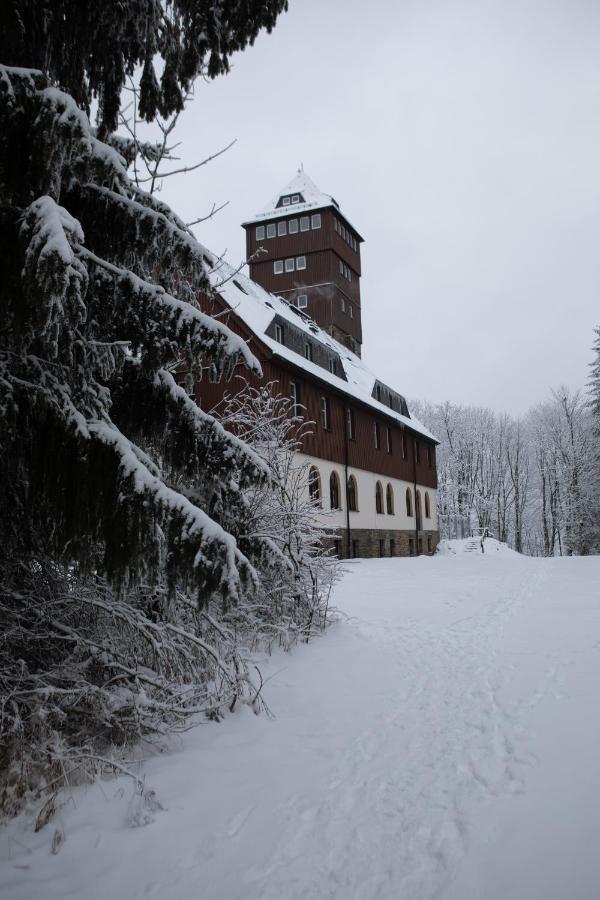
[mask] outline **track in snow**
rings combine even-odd
[[[274,658],[266,667],[273,676],[265,690],[276,717],[273,722],[244,713],[190,734],[178,752],[147,764],[147,778],[166,808],[151,826],[133,831],[122,828],[125,801],[112,781],[103,791],[74,792],[76,807],[63,815],[67,841],[58,858],[48,855],[49,834],[31,835],[17,822],[0,837],[0,892],[17,900],[74,896],[222,900],[422,900],[450,896],[459,881],[461,900],[510,896],[515,900],[554,897],[551,884],[521,896],[513,884],[496,895],[491,884],[475,895],[477,860],[483,859],[503,820],[525,799],[545,802],[527,791],[547,747],[531,730],[536,721],[545,724],[567,707],[579,722],[585,713],[571,700],[583,672],[600,675],[600,601],[591,595],[600,579],[600,560],[534,560],[500,552],[413,560],[377,560],[352,563],[334,598],[343,615],[325,636],[287,656]],[[594,717],[581,725],[591,741],[600,733]],[[589,879],[574,900],[590,900]],[[593,869],[595,855],[584,856],[579,865]],[[32,852],[19,851],[16,839]]]

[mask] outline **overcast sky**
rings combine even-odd
[[[518,414],[546,397],[552,385],[585,386],[594,326],[600,323],[600,2],[577,0],[409,0],[369,2],[350,0],[293,0],[271,35],[261,35],[254,47],[235,57],[231,74],[208,85],[200,84],[178,130],[186,162],[193,162],[236,137],[238,142],[227,154],[198,172],[165,182],[162,195],[187,221],[203,213],[215,202],[230,202],[214,221],[196,229],[200,240],[235,263],[244,257],[244,233],[239,224],[257,212],[294,175],[300,162],[322,191],[332,194],[363,236],[361,289],[364,333],[363,357],[382,379],[409,397],[477,404]]]

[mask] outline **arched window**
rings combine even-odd
[[[340,483],[339,478],[336,472],[332,471],[330,478],[330,506],[332,510],[341,508],[340,497]]]
[[[383,509],[383,490],[381,482],[378,481],[376,484],[375,494],[376,506],[376,512],[382,514],[384,510]]]
[[[413,515],[413,511],[412,496],[410,488],[407,488],[406,493],[406,510],[407,516],[412,517]]]
[[[421,528],[422,511],[421,498],[421,493],[417,489],[416,496],[416,513],[417,523],[416,521],[417,529],[420,530]]]
[[[348,480],[348,507],[350,511],[358,511],[358,498],[357,485],[356,478],[351,474]]]
[[[425,517],[429,519],[431,516],[430,504],[430,500],[428,492],[425,492],[424,500],[425,512]]]
[[[388,483],[386,489],[386,509],[388,514],[393,515],[394,513],[394,496],[393,489],[390,483]]]
[[[321,496],[321,488],[320,475],[318,470],[315,466],[311,466],[309,470],[308,485],[310,498],[314,503],[318,503],[320,506]]]

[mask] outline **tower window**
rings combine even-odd
[[[280,221],[278,224],[277,228],[278,232],[278,236],[285,236],[287,233],[287,223],[284,221]]]
[[[407,453],[406,441],[406,437],[404,432],[402,432],[402,455],[403,459],[406,459]]]
[[[296,234],[298,231],[298,219],[291,219],[288,223],[288,230],[289,234]]]
[[[300,199],[298,194],[294,194],[291,199],[292,204],[296,204],[299,202],[299,198]]]
[[[282,274],[283,272],[283,261],[281,260],[276,260],[273,264],[274,274]]]
[[[298,308],[302,309],[307,308],[308,304],[307,294],[300,294],[297,298],[297,304]]]
[[[311,220],[311,226],[312,230],[321,228],[321,214],[317,213],[312,215]]]
[[[304,256],[300,256],[296,258],[296,269],[298,270],[302,270],[306,269],[306,257]]]
[[[276,234],[276,228],[275,223],[271,223],[266,226],[266,235],[268,239],[275,238]]]
[[[312,343],[307,341],[305,344],[305,358],[310,361],[314,360],[313,359],[313,347]]]
[[[275,327],[275,340],[281,344],[284,344],[284,329],[282,325],[276,322]]]
[[[300,231],[303,232],[308,231],[310,227],[310,220],[308,216],[304,216],[300,218]]]
[[[264,240],[265,236],[265,227],[262,225],[256,227],[256,240]]]
[[[286,273],[295,271],[294,270],[294,260],[293,258],[289,258],[285,260],[285,271]]]

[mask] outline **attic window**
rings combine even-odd
[[[282,325],[276,322],[275,327],[275,340],[283,345],[284,343],[284,329]]]
[[[290,203],[290,198],[288,195],[287,197],[283,197],[282,201],[282,205],[284,206],[288,206]]]
[[[293,272],[294,270],[294,260],[293,258],[289,258],[285,260],[285,271],[288,272]]]
[[[336,362],[335,358],[329,358],[328,362],[329,372],[332,374],[336,374]]]
[[[275,223],[271,223],[267,225],[267,230],[266,234],[267,238],[272,239],[270,238],[275,238],[276,234],[276,228]]]
[[[292,204],[298,204],[300,199],[298,194],[294,194],[291,199]]]
[[[304,256],[300,256],[296,258],[296,269],[298,270],[302,270],[306,269],[306,257]]]
[[[289,234],[296,234],[298,231],[298,219],[291,219],[288,223],[288,230]]]

